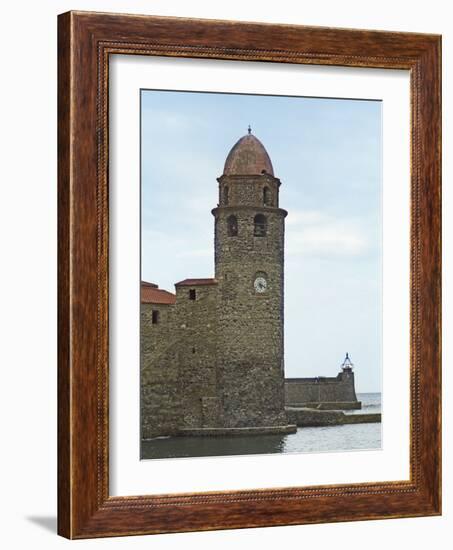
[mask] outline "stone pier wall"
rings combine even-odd
[[[355,391],[354,376],[354,372],[341,372],[335,377],[297,378],[289,378],[285,379],[285,402],[286,406],[308,406],[326,403],[358,403]]]

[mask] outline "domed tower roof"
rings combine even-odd
[[[224,175],[259,175],[265,172],[266,173],[274,176],[273,167],[269,155],[261,142],[251,132],[250,126],[247,134],[238,140],[229,153],[225,162],[224,171]]]

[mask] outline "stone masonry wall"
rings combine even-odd
[[[221,409],[218,391],[216,360],[217,306],[217,285],[177,288],[176,305],[162,305],[142,304],[141,317],[141,416],[142,438],[176,434],[180,429],[208,427],[216,428],[221,424]],[[156,325],[152,323],[152,310],[159,310],[159,321]],[[191,288],[195,289],[196,299],[191,301],[189,293]]]
[[[306,403],[333,402],[353,402],[357,401],[354,384],[354,373],[340,372],[337,377],[301,378],[285,379],[285,399],[286,405],[302,405]]]
[[[175,308],[176,329],[178,334],[179,388],[181,399],[181,411],[182,415],[180,428],[210,427],[217,427],[220,422],[220,411],[218,391],[217,368],[217,302],[218,290],[217,285],[207,285],[190,287],[177,287],[176,293],[177,297]],[[195,291],[195,300],[190,300],[190,289]]]
[[[141,347],[140,373],[141,377],[141,426],[142,438],[149,438],[161,435],[170,435],[176,433],[180,424],[181,399],[180,392],[180,378],[178,357],[177,336],[175,332],[174,317],[175,311],[173,305],[156,305],[141,303],[141,321],[140,325]],[[152,323],[152,315],[153,309],[159,311],[159,321],[156,325]]]

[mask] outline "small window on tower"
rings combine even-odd
[[[229,203],[229,187],[227,186],[225,186],[223,190],[223,202],[224,206],[227,206]]]
[[[196,290],[194,289],[190,289],[189,292],[189,299],[192,300],[196,300]]]
[[[262,237],[266,236],[267,232],[267,220],[265,216],[261,214],[259,214],[255,216],[254,221],[254,236],[258,237]]]
[[[264,187],[263,192],[263,201],[264,205],[269,206],[271,205],[271,192],[269,188],[270,187]]]
[[[238,222],[236,216],[232,215],[227,218],[227,230],[228,236],[237,236],[238,234]]]
[[[160,320],[160,312],[157,310],[153,310],[152,313],[152,324],[158,324]]]

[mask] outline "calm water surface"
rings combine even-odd
[[[381,423],[371,423],[369,424],[352,424],[340,426],[309,428],[299,428],[295,434],[281,435],[201,437],[176,437],[156,438],[142,443],[141,452],[141,459],[237,455],[306,452],[313,452],[374,449],[381,447]],[[353,414],[381,412],[381,395],[377,393],[357,394],[358,399],[362,401],[362,410],[356,411],[347,411],[347,414]]]

